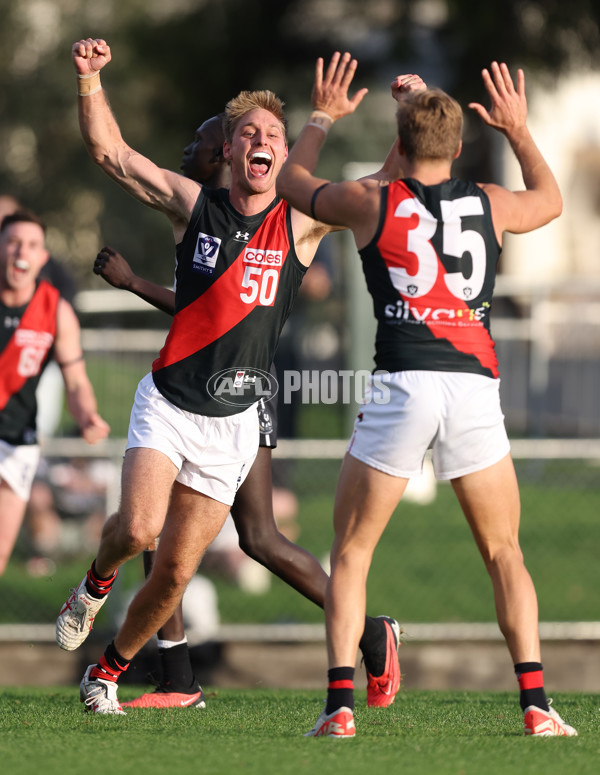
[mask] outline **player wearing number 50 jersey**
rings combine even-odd
[[[122,563],[138,554],[160,534],[153,570],[127,610],[125,621],[97,664],[88,666],[80,686],[80,698],[93,713],[124,714],[117,698],[117,680],[137,652],[173,614],[206,549],[222,527],[237,490],[252,465],[258,446],[258,417],[255,404],[263,393],[261,376],[269,370],[279,334],[294,299],[306,267],[310,265],[321,238],[331,229],[277,199],[276,178],[287,155],[286,124],[280,100],[271,91],[243,92],[228,103],[225,110],[223,155],[231,165],[230,191],[208,192],[197,182],[158,167],[125,144],[100,84],[100,71],[111,59],[110,47],[102,40],[88,38],[75,43],[72,52],[78,83],[80,127],[91,156],[129,193],[168,216],[179,251],[174,319],[167,340],[151,372],[140,382],[134,401],[123,468],[120,510],[107,520],[96,557],[88,573],[60,610],[56,631],[58,644],[67,651],[77,648],[87,636]],[[388,705],[398,689],[397,642],[390,625],[378,623],[377,631],[385,630],[384,666],[393,677],[386,698]],[[360,100],[339,96],[345,110]]]
[[[519,71],[516,89],[506,65],[495,63],[482,75],[491,103],[489,110],[474,102],[471,106],[486,123],[506,136],[522,169],[525,190],[513,192],[496,185],[465,182],[452,177],[450,166],[461,150],[462,111],[458,103],[440,90],[421,90],[398,100],[398,151],[403,161],[403,177],[384,188],[368,181],[331,183],[311,175],[328,128],[345,113],[322,106],[324,126],[308,121],[279,176],[279,191],[291,204],[328,222],[346,225],[352,229],[377,317],[376,366],[387,373],[373,378],[369,394],[359,416],[340,474],[334,514],[335,537],[331,555],[332,569],[325,606],[329,669],[328,704],[309,735],[354,736],[352,678],[358,632],[366,599],[366,580],[374,549],[410,479],[420,471],[426,450],[431,447],[437,477],[450,479],[491,578],[500,628],[505,638],[518,676],[526,735],[575,735],[546,700],[540,656],[536,592],[523,560],[518,538],[520,512],[519,493],[499,401],[497,364],[489,323],[496,265],[504,232],[524,233],[540,227],[561,214],[562,200],[556,181],[527,129],[524,75]],[[346,80],[342,62],[336,70],[330,65],[325,79]],[[323,63],[319,63],[313,95],[319,97]]]
[[[283,201],[275,199],[257,215],[244,216],[231,206],[227,189],[202,189],[193,210],[188,228],[177,248],[175,316],[165,344],[153,366],[153,380],[162,395],[182,409],[204,415],[225,416],[241,412],[261,397],[260,390],[265,387],[260,376],[269,372],[279,334],[293,304],[306,269],[296,256],[291,221],[291,208]],[[224,391],[228,385],[210,382],[213,375],[222,374],[227,379],[227,369],[233,365],[244,371],[251,367],[253,374],[243,375],[245,389]],[[226,400],[215,400],[215,392]]]

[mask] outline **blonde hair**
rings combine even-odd
[[[287,142],[287,121],[283,113],[284,102],[269,90],[249,91],[241,91],[238,96],[230,100],[225,107],[225,113],[223,121],[223,130],[226,143],[231,143],[236,126],[242,117],[252,110],[257,109],[263,109],[273,114],[282,127],[284,136]]]
[[[410,162],[428,159],[453,159],[460,146],[463,118],[462,110],[458,102],[440,89],[429,89],[410,93],[400,101],[396,115],[398,127],[398,134],[407,158]]]

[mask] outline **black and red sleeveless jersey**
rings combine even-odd
[[[433,370],[468,372],[497,378],[498,367],[494,344],[490,331],[490,314],[497,264],[501,249],[495,235],[488,196],[477,184],[455,179],[436,185],[426,186],[414,179],[402,179],[381,189],[381,213],[379,226],[373,240],[359,252],[378,323],[375,360],[377,369],[391,372],[407,370]]]
[[[175,315],[164,346],[153,365],[153,379],[160,393],[180,409],[213,417],[237,414],[262,397],[256,377],[257,370],[268,375],[280,333],[295,299],[306,269],[297,258],[292,237],[290,209],[285,201],[276,199],[261,213],[248,217],[241,215],[232,206],[226,189],[212,190],[204,188],[200,193],[184,237],[177,247]],[[239,387],[222,393],[215,389],[215,377],[224,374],[233,375],[231,382]]]
[[[60,295],[58,290],[45,281],[40,281],[30,302],[20,307],[10,307],[0,303],[0,439],[14,445],[37,443],[36,416],[37,412],[36,389],[42,373],[51,357],[57,329],[57,309]]]

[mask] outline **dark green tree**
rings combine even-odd
[[[494,57],[551,80],[569,69],[598,67],[600,4],[591,0],[558,1],[504,0],[500,3],[475,3],[470,0],[346,0],[324,3],[317,0],[264,0],[254,4],[239,0],[178,0],[172,3],[144,0],[108,4],[58,0],[3,0],[0,4],[0,192],[12,193],[47,218],[53,250],[79,270],[80,282],[98,287],[90,269],[96,250],[107,241],[128,255],[136,268],[164,283],[172,279],[172,237],[166,220],[132,200],[90,162],[79,134],[70,47],[80,37],[103,37],[111,44],[114,59],[102,77],[126,141],[161,165],[176,169],[193,131],[200,121],[222,109],[226,100],[243,88],[272,88],[288,103],[293,138],[306,112],[316,56],[348,49],[359,59],[358,86],[368,85],[372,91],[356,117],[337,128],[328,145],[327,173],[337,176],[344,159],[380,160],[387,150],[393,131],[393,104],[375,98],[397,72],[416,72],[455,94],[463,102],[483,98],[479,71]],[[484,175],[489,154],[485,130],[472,121],[467,134],[478,171]]]

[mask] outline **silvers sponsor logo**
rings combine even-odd
[[[212,398],[223,404],[237,406],[249,406],[262,398],[268,400],[277,394],[279,387],[277,380],[270,373],[254,368],[227,368],[210,377],[207,384],[207,389]]]
[[[238,230],[233,238],[235,241],[244,242],[248,242],[250,236],[249,232],[245,232],[241,231]]]
[[[213,274],[219,252],[221,241],[219,238],[199,232],[192,264],[193,270],[204,274]]]
[[[247,247],[244,252],[243,263],[255,266],[269,266],[280,267],[283,262],[283,251],[279,250],[262,249],[258,249]]]
[[[489,312],[490,302],[483,302],[480,307],[472,308],[465,307],[456,309],[448,308],[417,307],[409,302],[401,299],[394,304],[387,304],[384,309],[385,317],[395,323],[406,322],[410,323],[423,324],[428,321],[437,322],[453,321],[456,326],[467,325],[475,325],[481,323]]]

